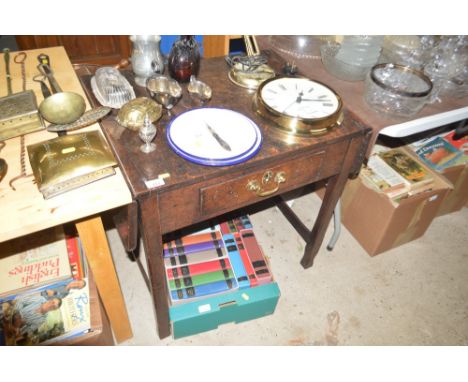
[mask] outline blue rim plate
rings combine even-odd
[[[229,109],[217,108],[199,108],[190,110],[180,114],[167,126],[166,133],[168,144],[175,153],[194,163],[211,166],[221,166],[238,164],[252,158],[259,150],[262,143],[262,135],[260,129],[252,120],[240,113]],[[224,149],[212,136],[205,125],[205,121],[232,147],[232,152]]]
[[[259,129],[258,130],[254,124],[255,134],[255,139],[251,147],[246,151],[238,155],[227,157],[222,159],[218,159],[210,158],[210,161],[215,162],[219,162],[217,161],[223,162],[227,160],[234,160],[243,157],[253,149],[255,149],[258,144],[259,139],[261,142],[261,133]],[[170,135],[171,134],[167,134],[167,139],[170,144],[171,148],[174,148],[177,152],[189,157],[198,159],[203,160],[207,159],[207,157],[203,157],[192,154],[182,149],[176,145]],[[215,144],[218,145],[218,143]]]

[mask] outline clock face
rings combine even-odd
[[[264,84],[261,90],[261,97],[264,103],[269,107],[279,113],[287,116],[306,119],[315,119],[327,117],[335,113],[340,106],[340,101],[334,92],[327,87],[317,82],[304,78],[291,78],[287,77],[276,79]]]

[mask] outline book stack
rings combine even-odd
[[[222,316],[216,315],[202,325],[209,323],[211,326],[192,329],[198,325],[177,325],[186,319],[192,303],[196,313],[195,321],[203,313],[213,312],[211,305],[216,300],[221,306],[226,303],[233,304],[239,293],[245,297],[251,289],[271,284],[276,288],[267,260],[254,234],[253,227],[248,216],[241,216],[169,242],[164,244],[164,258],[166,270],[166,276],[171,306],[170,313],[173,324],[173,334],[175,338],[211,329],[217,326],[217,320]],[[232,311],[231,321],[237,321],[236,311]],[[279,290],[273,308],[279,296]],[[229,320],[229,316],[222,319]],[[187,327],[192,328],[187,332]]]
[[[235,219],[223,222],[207,229],[180,238],[164,244],[164,253],[167,282],[172,305],[206,296],[210,296],[235,290],[248,288],[267,283],[273,280],[263,252],[256,239],[248,216],[242,216]]]
[[[433,176],[423,165],[401,148],[385,149],[381,147],[377,147],[376,151],[370,156],[367,165],[363,167],[360,176],[364,183],[373,188],[383,193],[393,201],[397,202],[403,198],[426,191],[431,190],[433,186],[434,180]]]
[[[0,244],[0,345],[42,345],[56,342],[86,333],[90,328],[89,286],[85,258],[79,239],[76,235],[66,235],[62,227],[58,227],[29,236],[27,240],[14,240]]]

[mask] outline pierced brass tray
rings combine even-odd
[[[0,141],[1,141],[28,133],[43,129],[45,126],[43,120],[38,111],[36,97],[32,90],[27,90],[0,98]]]

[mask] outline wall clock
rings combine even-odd
[[[303,77],[277,77],[265,81],[259,87],[254,97],[253,107],[256,112],[265,118],[275,123],[278,128],[289,134],[302,137],[307,137],[325,133],[332,128],[340,124],[343,118],[342,110],[343,104],[340,96],[333,90],[320,82]]]

